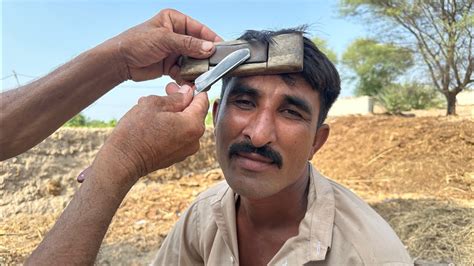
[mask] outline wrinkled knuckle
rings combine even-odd
[[[199,139],[204,133],[205,129],[204,125],[198,124],[199,125],[194,125],[190,131],[190,138],[195,139]]]
[[[165,14],[175,13],[178,12],[174,9],[170,8],[164,8],[166,9],[162,9],[160,12],[160,13]]]
[[[200,138],[201,137],[202,137],[205,132],[205,125],[201,123],[202,124],[199,124],[198,128],[198,132],[197,132]]]
[[[162,19],[167,16],[172,12],[171,9],[167,8],[163,9],[159,12],[157,16],[161,19]]]
[[[160,100],[160,97],[155,95],[151,95],[147,96],[144,96],[139,98],[138,103],[140,105],[155,105],[159,104]]]
[[[190,36],[184,36],[183,41],[182,39],[183,44],[182,42],[183,47],[189,50],[190,49],[193,47],[194,38]]]
[[[149,96],[142,96],[144,97],[140,97],[138,104],[139,102],[139,105],[145,105],[149,104],[150,100]]]
[[[145,104],[146,100],[146,96],[143,96],[139,98],[138,101],[138,105],[142,105]]]
[[[154,95],[150,95],[149,97],[148,95],[150,103],[155,105],[160,103],[162,99],[161,97]]]

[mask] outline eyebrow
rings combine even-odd
[[[254,88],[248,86],[244,84],[238,83],[231,88],[228,97],[239,95],[247,95],[254,98],[259,98],[260,96],[260,92]]]
[[[292,105],[305,112],[310,115],[312,115],[312,111],[309,103],[305,100],[299,97],[289,95],[285,95],[284,100],[285,103],[289,105]]]

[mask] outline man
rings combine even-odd
[[[387,224],[369,207],[345,189],[324,179],[307,162],[324,143],[329,133],[329,127],[323,123],[330,106],[339,93],[339,78],[332,64],[306,38],[304,71],[300,74],[259,76],[226,79],[221,101],[213,107],[218,158],[229,186],[224,182],[201,194],[182,217],[166,239],[154,264],[162,265],[224,265],[234,263],[245,265],[282,264],[295,265],[314,262],[338,264],[362,264],[403,263],[411,261],[399,240]],[[56,224],[29,259],[26,264],[92,264],[113,216],[124,197],[136,181],[148,172],[171,165],[197,150],[196,137],[202,135],[204,129],[203,122],[208,103],[205,95],[200,94],[193,99],[189,89],[182,94],[176,93],[176,87],[171,87],[166,91],[170,94],[167,99],[158,96],[144,98],[121,120],[98,154],[82,185]],[[267,39],[268,35],[252,32],[245,38]],[[150,123],[147,114],[150,110],[157,113],[157,121]],[[163,136],[166,141],[158,140]]]
[[[304,68],[302,73],[227,78],[223,82],[221,100],[216,102],[213,107],[217,156],[226,181],[202,193],[182,216],[167,237],[157,255],[155,265],[315,265],[323,264],[336,265],[408,265],[412,262],[402,243],[387,223],[365,203],[347,189],[319,174],[308,161],[324,144],[329,134],[329,127],[324,121],[330,108],[340,92],[340,80],[336,69],[308,38],[304,38]],[[255,39],[262,42],[271,40],[271,36],[292,31],[286,30],[277,32],[261,32],[249,31],[240,38],[246,40]]]

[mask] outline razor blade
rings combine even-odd
[[[228,55],[219,62],[215,67],[196,78],[194,82],[196,88],[195,95],[201,92],[209,90],[211,86],[215,83],[225,75],[240,65],[250,58],[250,49],[244,48],[233,52]]]
[[[250,49],[250,57],[244,62],[228,73],[227,76],[244,76],[253,75],[276,74],[301,72],[303,69],[303,58],[304,54],[303,37],[300,33],[290,33],[277,35],[272,37],[273,41],[267,44],[259,42],[253,40],[249,41],[237,40],[226,42],[217,43],[215,52],[210,58],[204,59],[196,59],[185,56],[182,58],[180,75],[184,80],[193,81],[199,76],[215,67],[230,54],[239,50],[246,49]]]

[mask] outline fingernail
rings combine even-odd
[[[207,52],[211,51],[213,47],[214,46],[212,42],[206,41],[204,41],[201,46],[202,51]]]
[[[180,93],[185,94],[189,92],[191,88],[189,85],[184,85],[177,91]]]

